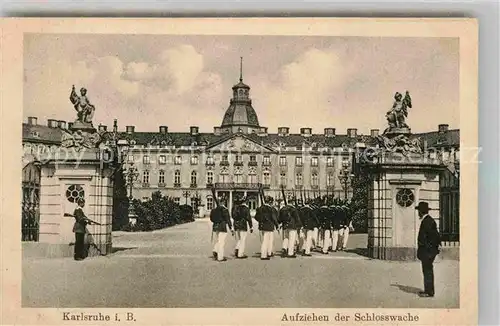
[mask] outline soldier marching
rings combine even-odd
[[[270,260],[274,255],[274,242],[275,232],[280,233],[281,243],[281,258],[296,258],[298,253],[306,257],[312,257],[312,252],[316,249],[323,254],[340,250],[346,251],[349,233],[353,231],[352,220],[346,204],[341,201],[330,196],[311,198],[301,194],[301,200],[294,195],[291,199],[286,196],[282,187],[283,207],[275,206],[273,197],[264,195],[262,188],[260,186],[259,193],[261,205],[257,207],[254,219],[257,221],[261,245],[260,260]],[[237,196],[231,213],[217,198],[214,188],[212,191],[216,206],[210,213],[210,218],[212,222],[212,241],[214,238],[213,256],[214,260],[221,262],[228,260],[224,255],[226,238],[229,231],[235,238],[236,242],[234,253],[235,259],[243,259],[248,258],[245,251],[248,234],[253,233],[254,225],[247,202],[247,198]]]

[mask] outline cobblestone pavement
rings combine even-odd
[[[247,239],[247,253],[250,257],[244,260],[238,260],[233,257],[235,240],[229,234],[226,243],[226,254],[228,261],[221,263],[211,260],[211,222],[199,219],[195,222],[158,231],[138,233],[114,232],[113,239],[114,253],[106,257],[89,258],[83,261],[75,261],[70,258],[23,258],[22,302],[25,307],[238,307],[369,308],[383,307],[388,308],[457,308],[459,304],[459,294],[458,261],[438,260],[435,265],[436,298],[419,298],[416,293],[421,290],[423,280],[419,262],[389,262],[369,259],[359,254],[357,248],[366,247],[366,235],[352,235],[348,244],[349,252],[340,252],[323,255],[314,252],[312,257],[299,257],[295,260],[276,257],[269,261],[260,261],[259,256],[260,246],[258,233],[250,234]],[[275,251],[280,249],[280,237],[275,233]]]

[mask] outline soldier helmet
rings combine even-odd
[[[87,91],[87,89],[83,87],[80,89],[81,94],[82,93],[86,93]]]
[[[78,205],[83,206],[85,203],[85,199],[83,198],[78,198],[76,202]]]

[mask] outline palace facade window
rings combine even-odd
[[[150,156],[148,155],[144,155],[143,158],[143,164],[150,164]]]
[[[298,166],[302,166],[303,164],[303,158],[300,156],[299,156],[295,158],[295,165]]]
[[[223,168],[222,168],[220,173],[219,176],[219,182],[222,183],[226,183],[230,181],[229,177],[228,173],[229,173],[228,169],[225,167]]]
[[[334,162],[333,157],[327,157],[326,163],[327,167],[332,167],[334,166]]]
[[[148,184],[149,182],[149,171],[143,171],[143,182],[144,184]]]
[[[327,176],[327,186],[334,186],[335,178],[333,173],[329,173]]]
[[[257,178],[256,169],[254,168],[250,168],[249,171],[249,175],[248,173],[249,179],[249,183],[254,184],[258,182]]]
[[[197,173],[196,171],[192,171],[191,176],[191,187],[195,187],[197,184]]]
[[[180,204],[180,197],[174,197],[174,203],[178,205]]]
[[[191,165],[197,165],[198,163],[198,156],[191,156]]]
[[[317,173],[313,173],[311,178],[312,184],[312,186],[318,186],[319,184],[319,180],[318,175]]]
[[[209,196],[206,199],[206,204],[207,202],[206,206],[208,211],[210,211],[214,208],[213,205],[213,197]]]
[[[213,156],[209,155],[208,157],[207,155],[206,164],[207,165],[214,165],[214,160]]]
[[[279,165],[282,166],[286,166],[287,162],[286,164],[286,156],[281,156],[279,159]]]
[[[264,171],[263,174],[263,183],[266,185],[270,185],[270,177],[271,179],[270,172],[268,171]]]
[[[176,187],[180,187],[181,181],[181,174],[179,170],[176,170],[174,173],[174,186]]]
[[[298,186],[302,186],[303,184],[303,178],[302,173],[298,172],[300,173],[296,173],[295,184]]]
[[[134,155],[128,155],[128,161],[129,163],[133,163],[135,160]]]
[[[263,165],[265,166],[269,166],[271,165],[271,161],[270,156],[267,155],[263,157]]]
[[[280,177],[280,186],[282,186],[286,187],[287,185],[287,177],[285,172],[281,172]]]
[[[213,184],[213,171],[208,171],[207,174],[207,184]]]
[[[159,164],[164,165],[166,164],[166,156],[164,155],[160,155],[158,160]]]
[[[165,184],[165,171],[161,170],[159,172],[159,178],[158,180],[159,184]]]
[[[243,173],[241,169],[242,168],[236,168],[234,174],[235,178],[235,182],[238,183],[242,183],[243,181]]]
[[[312,157],[311,160],[311,166],[316,167],[318,166],[318,157]]]
[[[174,164],[177,165],[181,165],[182,163],[182,157],[180,156],[176,156],[174,159]]]

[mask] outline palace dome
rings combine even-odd
[[[238,83],[232,87],[233,92],[233,96],[230,102],[230,104],[224,115],[221,127],[245,126],[246,127],[259,127],[258,117],[252,105],[252,102],[249,96],[250,87],[243,82],[242,73],[242,68],[240,65],[240,78]]]
[[[246,126],[259,127],[258,117],[254,109],[250,103],[239,103],[232,100],[229,107],[226,111],[222,122],[221,127],[238,126]]]

